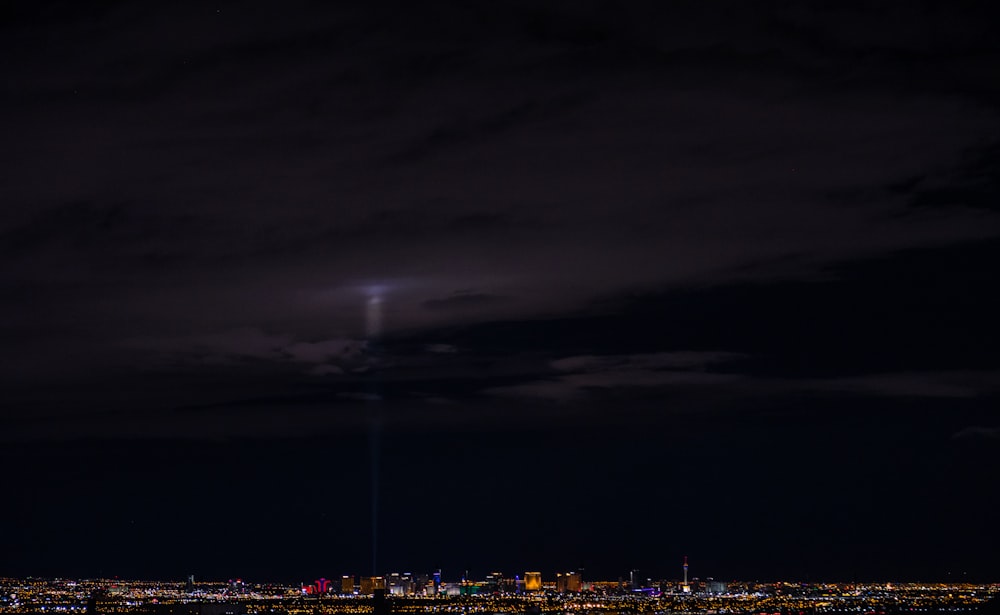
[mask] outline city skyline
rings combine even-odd
[[[364,578],[340,592],[331,586],[327,592],[312,591],[312,585],[299,587],[275,584],[256,584],[235,580],[219,583],[182,584],[141,581],[90,580],[28,580],[0,578],[0,613],[70,612],[188,615],[283,613],[287,614],[483,612],[492,613],[590,612],[631,613],[699,612],[809,614],[865,612],[871,614],[970,612],[996,613],[1000,584],[951,583],[947,584],[880,584],[707,582],[687,591],[678,583],[634,590],[614,582],[594,582],[575,591],[550,583],[533,591],[492,583],[429,584],[416,588],[408,581],[383,587],[379,580]],[[326,585],[327,579],[317,579],[316,586]]]
[[[1000,296],[995,291],[1000,249],[1000,48],[990,7],[978,2],[815,2],[539,0],[325,3],[306,0],[95,2],[12,0],[0,14],[0,53],[7,60],[0,104],[0,449],[0,576],[277,579],[291,582],[399,570],[585,570],[595,578],[674,574],[687,554],[693,576],[733,579],[1000,580],[997,478],[1000,474]]]
[[[162,579],[106,577],[78,578],[62,576],[48,577],[0,577],[0,583],[10,586],[22,583],[74,587],[81,584],[101,589],[166,588],[188,594],[210,593],[235,596],[265,590],[289,591],[307,596],[324,594],[347,596],[372,596],[376,590],[383,591],[387,597],[400,596],[452,597],[497,594],[571,594],[592,593],[634,596],[656,594],[693,595],[767,593],[782,589],[823,589],[849,592],[862,589],[891,591],[912,588],[924,590],[952,587],[980,587],[992,594],[1000,592],[1000,583],[964,580],[942,581],[916,581],[894,580],[864,581],[780,579],[746,579],[690,578],[686,584],[682,576],[637,576],[638,570],[631,570],[615,578],[585,578],[582,570],[545,573],[530,570],[517,573],[492,572],[479,576],[463,571],[453,576],[444,576],[437,570],[422,572],[396,572],[377,575],[345,574],[333,579],[322,577],[309,581],[285,581],[270,579],[199,579],[192,573],[181,579]],[[566,578],[573,578],[572,585],[560,584]],[[537,582],[533,585],[530,580],[533,576]]]

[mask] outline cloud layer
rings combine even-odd
[[[491,395],[576,399],[589,390],[667,385],[731,386],[761,350],[723,339],[668,343],[629,356],[605,343],[527,355],[525,333],[507,355],[455,339],[478,326],[611,312],[643,296],[735,285],[828,280],[837,265],[989,241],[1000,233],[991,178],[1000,131],[995,84],[985,77],[997,52],[978,16],[899,5],[860,13],[848,6],[809,12],[781,4],[765,10],[731,7],[741,18],[720,20],[718,9],[696,3],[610,8],[598,3],[556,3],[543,7],[517,2],[494,6],[376,4],[369,8],[293,6],[113,6],[63,15],[25,7],[5,28],[2,44],[12,58],[3,119],[7,146],[0,174],[9,206],[0,215],[0,325],[11,366],[3,377],[24,404],[38,398],[36,386],[178,375],[223,390],[252,373],[240,390],[299,390],[298,377],[349,383],[370,371],[433,381],[466,369],[457,358],[494,362],[479,389]],[[366,341],[365,304],[373,295],[382,298],[385,333],[397,342],[371,348]],[[710,350],[748,358],[737,367],[655,364]],[[900,375],[863,375],[840,385],[858,390],[920,389]]]

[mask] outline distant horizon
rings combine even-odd
[[[786,583],[806,585],[817,584],[835,585],[924,584],[940,585],[957,584],[990,585],[1000,584],[1000,578],[992,580],[952,579],[900,579],[894,578],[853,580],[781,578],[719,577],[703,577],[691,576],[689,580],[693,582],[716,581],[765,584]],[[22,580],[108,581],[185,584],[189,573],[179,577],[168,578],[113,576],[24,575],[13,575],[0,573],[0,578]],[[200,579],[196,573],[194,584],[213,584],[224,585],[239,580],[246,584],[293,586],[302,582],[310,582],[319,578],[327,578],[323,574],[305,575],[296,581],[288,577],[279,580],[237,576],[213,579]],[[432,575],[435,570],[395,569],[376,576],[384,578],[393,573],[421,575]],[[612,583],[620,581],[617,577],[590,577],[584,574],[584,580],[590,582]],[[342,572],[328,577],[332,581],[349,574],[357,580],[371,575]],[[684,577],[665,577],[653,576],[653,582],[681,582]],[[547,573],[541,569],[543,582],[554,580],[557,572],[568,572],[558,570]],[[442,582],[453,583],[461,581],[461,574],[456,578],[449,577],[442,569]],[[470,582],[483,581],[488,573],[480,575],[471,575]],[[525,572],[534,572],[538,569],[526,569],[511,575],[523,576]],[[629,575],[627,571],[620,577],[627,583]],[[491,570],[491,572],[500,572],[506,574],[504,570]]]

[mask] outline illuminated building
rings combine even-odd
[[[341,583],[341,594],[354,594],[354,579],[353,575],[343,575]]]
[[[525,591],[529,592],[542,591],[542,577],[541,572],[525,572],[524,587]]]
[[[708,579],[705,585],[705,593],[710,594],[723,594],[727,593],[728,589],[728,584],[724,582]]]
[[[366,595],[370,595],[374,594],[376,590],[384,591],[385,587],[385,582],[383,577],[379,576],[369,576],[367,577],[361,577],[360,584],[360,594]]]
[[[414,595],[429,595],[434,592],[427,593],[425,589],[428,584],[430,577],[426,574],[417,574],[411,576],[411,587]]]
[[[409,595],[413,595],[413,579],[411,573],[392,573],[387,580],[387,587],[389,595],[400,596]]]
[[[331,582],[325,578],[321,578],[314,581],[315,593],[320,594],[324,594],[329,592],[331,586]]]
[[[688,568],[689,570],[688,560],[687,556],[684,556],[683,570],[684,580],[681,588],[682,592],[689,593],[691,590],[688,580]]]
[[[497,592],[504,591],[504,575],[500,572],[492,572],[486,576],[485,588],[488,592]]]
[[[567,587],[568,591],[573,592],[579,592],[583,590],[582,573],[579,571],[576,572],[568,573]]]
[[[582,588],[582,576],[580,572],[569,572],[565,573],[556,573],[556,591],[559,593],[576,592],[580,592]]]

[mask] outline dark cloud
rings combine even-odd
[[[862,377],[841,379],[817,380],[801,380],[791,384],[793,386],[815,391],[847,392],[862,395],[915,397],[944,398],[985,397],[996,393],[1000,385],[1000,371],[988,372],[953,372],[937,373],[933,372],[874,374]]]
[[[465,291],[463,292],[457,292],[445,298],[439,299],[431,299],[423,302],[422,306],[427,309],[432,310],[458,310],[473,309],[498,303],[502,303],[510,300],[506,297],[478,292]]]
[[[1000,144],[991,143],[982,147],[970,150],[961,162],[954,168],[935,176],[923,176],[914,178],[895,187],[898,192],[910,195],[912,204],[917,207],[970,207],[995,211],[998,207],[996,196],[1000,191],[997,178],[1000,174]]]
[[[980,426],[969,426],[953,434],[951,439],[960,440],[996,440],[1000,439],[1000,429]]]
[[[369,433],[381,429],[396,468],[435,469],[420,479],[429,492],[455,490],[475,512],[499,505],[508,518],[525,513],[474,492],[485,476],[540,511],[565,507],[520,474],[480,470],[528,465],[595,500],[574,529],[595,527],[594,550],[636,564],[606,527],[636,527],[632,542],[646,544],[650,527],[687,525],[684,519],[625,519],[595,485],[621,484],[617,492],[694,489],[684,507],[658,493],[650,510],[676,510],[727,497],[702,486],[723,483],[734,499],[698,515],[728,536],[804,535],[845,526],[836,519],[867,518],[865,543],[845,532],[830,560],[848,567],[848,547],[901,552],[912,509],[921,529],[960,519],[967,539],[980,524],[953,476],[988,477],[996,462],[981,450],[968,457],[947,441],[989,433],[998,383],[995,266],[1000,260],[997,171],[1000,116],[997,48],[990,11],[979,3],[672,3],[516,2],[486,4],[377,2],[330,7],[311,3],[11,3],[0,26],[0,51],[7,59],[1,99],[0,336],[2,348],[0,439],[40,468],[26,484],[54,474],[45,458],[64,447],[95,472],[107,472],[117,450],[182,493],[190,455],[243,480],[210,442],[276,482],[330,462],[364,475]],[[844,477],[883,476],[901,492],[876,507],[861,503],[887,495],[854,479],[835,504],[797,491],[825,522],[805,525],[785,514],[745,522],[721,516],[720,510],[772,510],[789,495],[779,483],[803,485]],[[141,457],[147,440],[179,469],[175,478]],[[370,336],[365,305],[380,298],[382,334]],[[531,535],[558,543],[552,550],[585,560],[572,539]],[[927,509],[934,489],[964,504]],[[415,501],[424,496],[400,477],[394,487]],[[28,502],[17,521],[49,514]],[[252,459],[258,449],[273,451],[272,468]],[[691,478],[675,474],[692,458]]]
[[[585,397],[588,391],[625,388],[675,388],[695,386],[704,387],[722,387],[738,378],[732,374],[706,373],[704,368],[711,364],[729,361],[741,356],[736,354],[721,352],[673,352],[639,355],[596,356],[592,355],[563,357],[550,362],[551,372],[542,379],[490,388],[484,391],[491,395],[547,399],[557,401],[571,401]]]
[[[433,343],[431,344],[427,344],[425,347],[428,352],[437,353],[454,353],[458,351],[456,347],[449,344]]]

